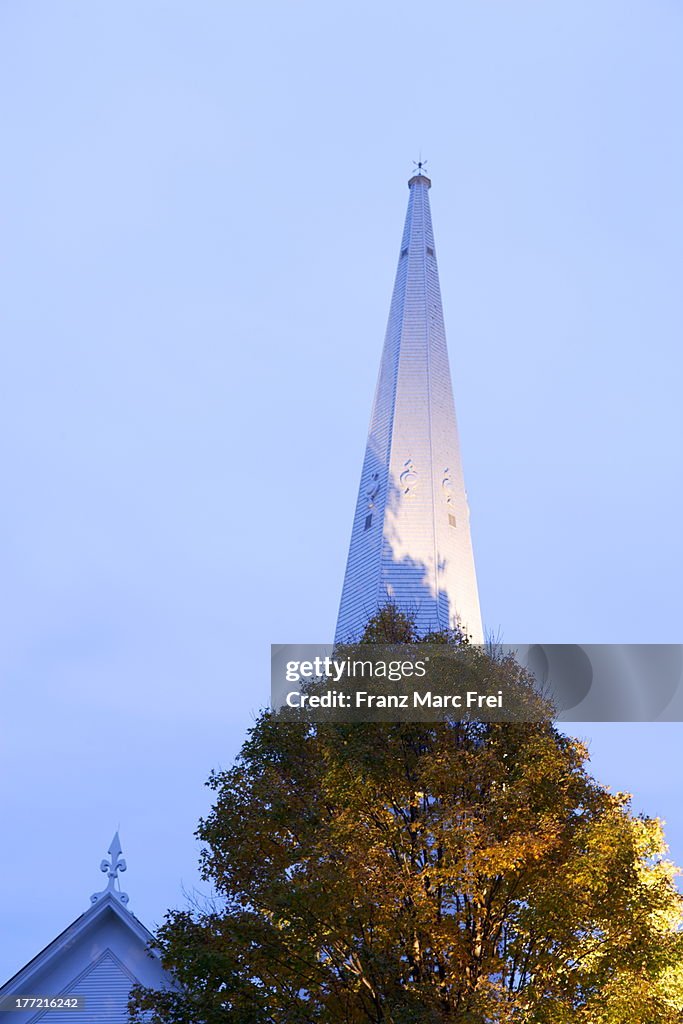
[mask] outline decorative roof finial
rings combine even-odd
[[[408,184],[411,189],[415,185],[426,186],[427,188],[431,188],[431,182],[426,172],[427,160],[422,160],[421,153],[418,161],[413,161],[414,167],[414,171],[413,175],[409,180]]]
[[[100,865],[100,871],[108,873],[108,883],[105,889],[91,896],[91,903],[95,903],[109,892],[125,906],[129,901],[128,895],[120,890],[118,874],[127,870],[126,860],[121,856],[122,850],[117,830],[108,849],[111,860],[103,859]]]

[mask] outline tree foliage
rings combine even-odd
[[[611,794],[587,774],[585,749],[551,724],[485,724],[469,721],[410,724],[282,724],[266,711],[259,717],[233,768],[212,773],[213,810],[199,825],[203,875],[218,895],[212,906],[169,913],[156,938],[165,966],[174,972],[180,985],[174,992],[137,991],[133,1016],[171,1024],[402,1024],[517,1022],[600,1024],[629,1021],[657,1024],[683,1020],[681,905],[658,821],[632,816],[626,796]],[[409,622],[390,609],[370,622],[366,639],[415,639]]]

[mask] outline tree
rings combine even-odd
[[[602,1024],[631,1021],[653,1024],[683,1020],[681,904],[658,821],[632,815],[626,796],[612,795],[587,774],[585,748],[554,729],[550,718],[536,725],[455,721],[413,724],[284,724],[265,711],[255,724],[234,766],[209,777],[216,802],[196,833],[204,844],[201,870],[218,895],[211,905],[169,913],[155,940],[166,967],[177,975],[179,989],[165,993],[137,990],[133,1018],[176,1024],[415,1024],[512,1022]],[[410,622],[390,607],[369,623],[366,639],[416,640]],[[479,671],[503,672],[500,663],[480,656]],[[458,635],[446,635],[442,642],[460,642]]]

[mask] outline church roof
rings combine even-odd
[[[78,996],[83,1002],[83,1010],[37,1009],[29,1006],[23,1009],[0,1009],[0,1021],[6,1019],[14,1024],[27,1024],[42,1020],[55,1024],[124,1024],[128,1021],[127,1005],[130,991],[136,982],[148,987],[165,988],[172,984],[170,976],[164,970],[157,954],[148,948],[153,935],[127,908],[127,896],[116,888],[118,871],[123,870],[117,834],[110,847],[111,861],[103,861],[109,876],[108,888],[91,897],[91,906],[0,988],[0,1007],[11,1006],[18,997],[53,997]],[[118,857],[111,853],[118,848]]]

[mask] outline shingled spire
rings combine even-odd
[[[483,634],[448,357],[428,193],[431,183],[420,167],[409,183],[409,201],[362,473],[335,639],[340,642],[358,639],[368,618],[389,599],[414,617],[420,632],[460,624],[476,643],[483,641]]]

